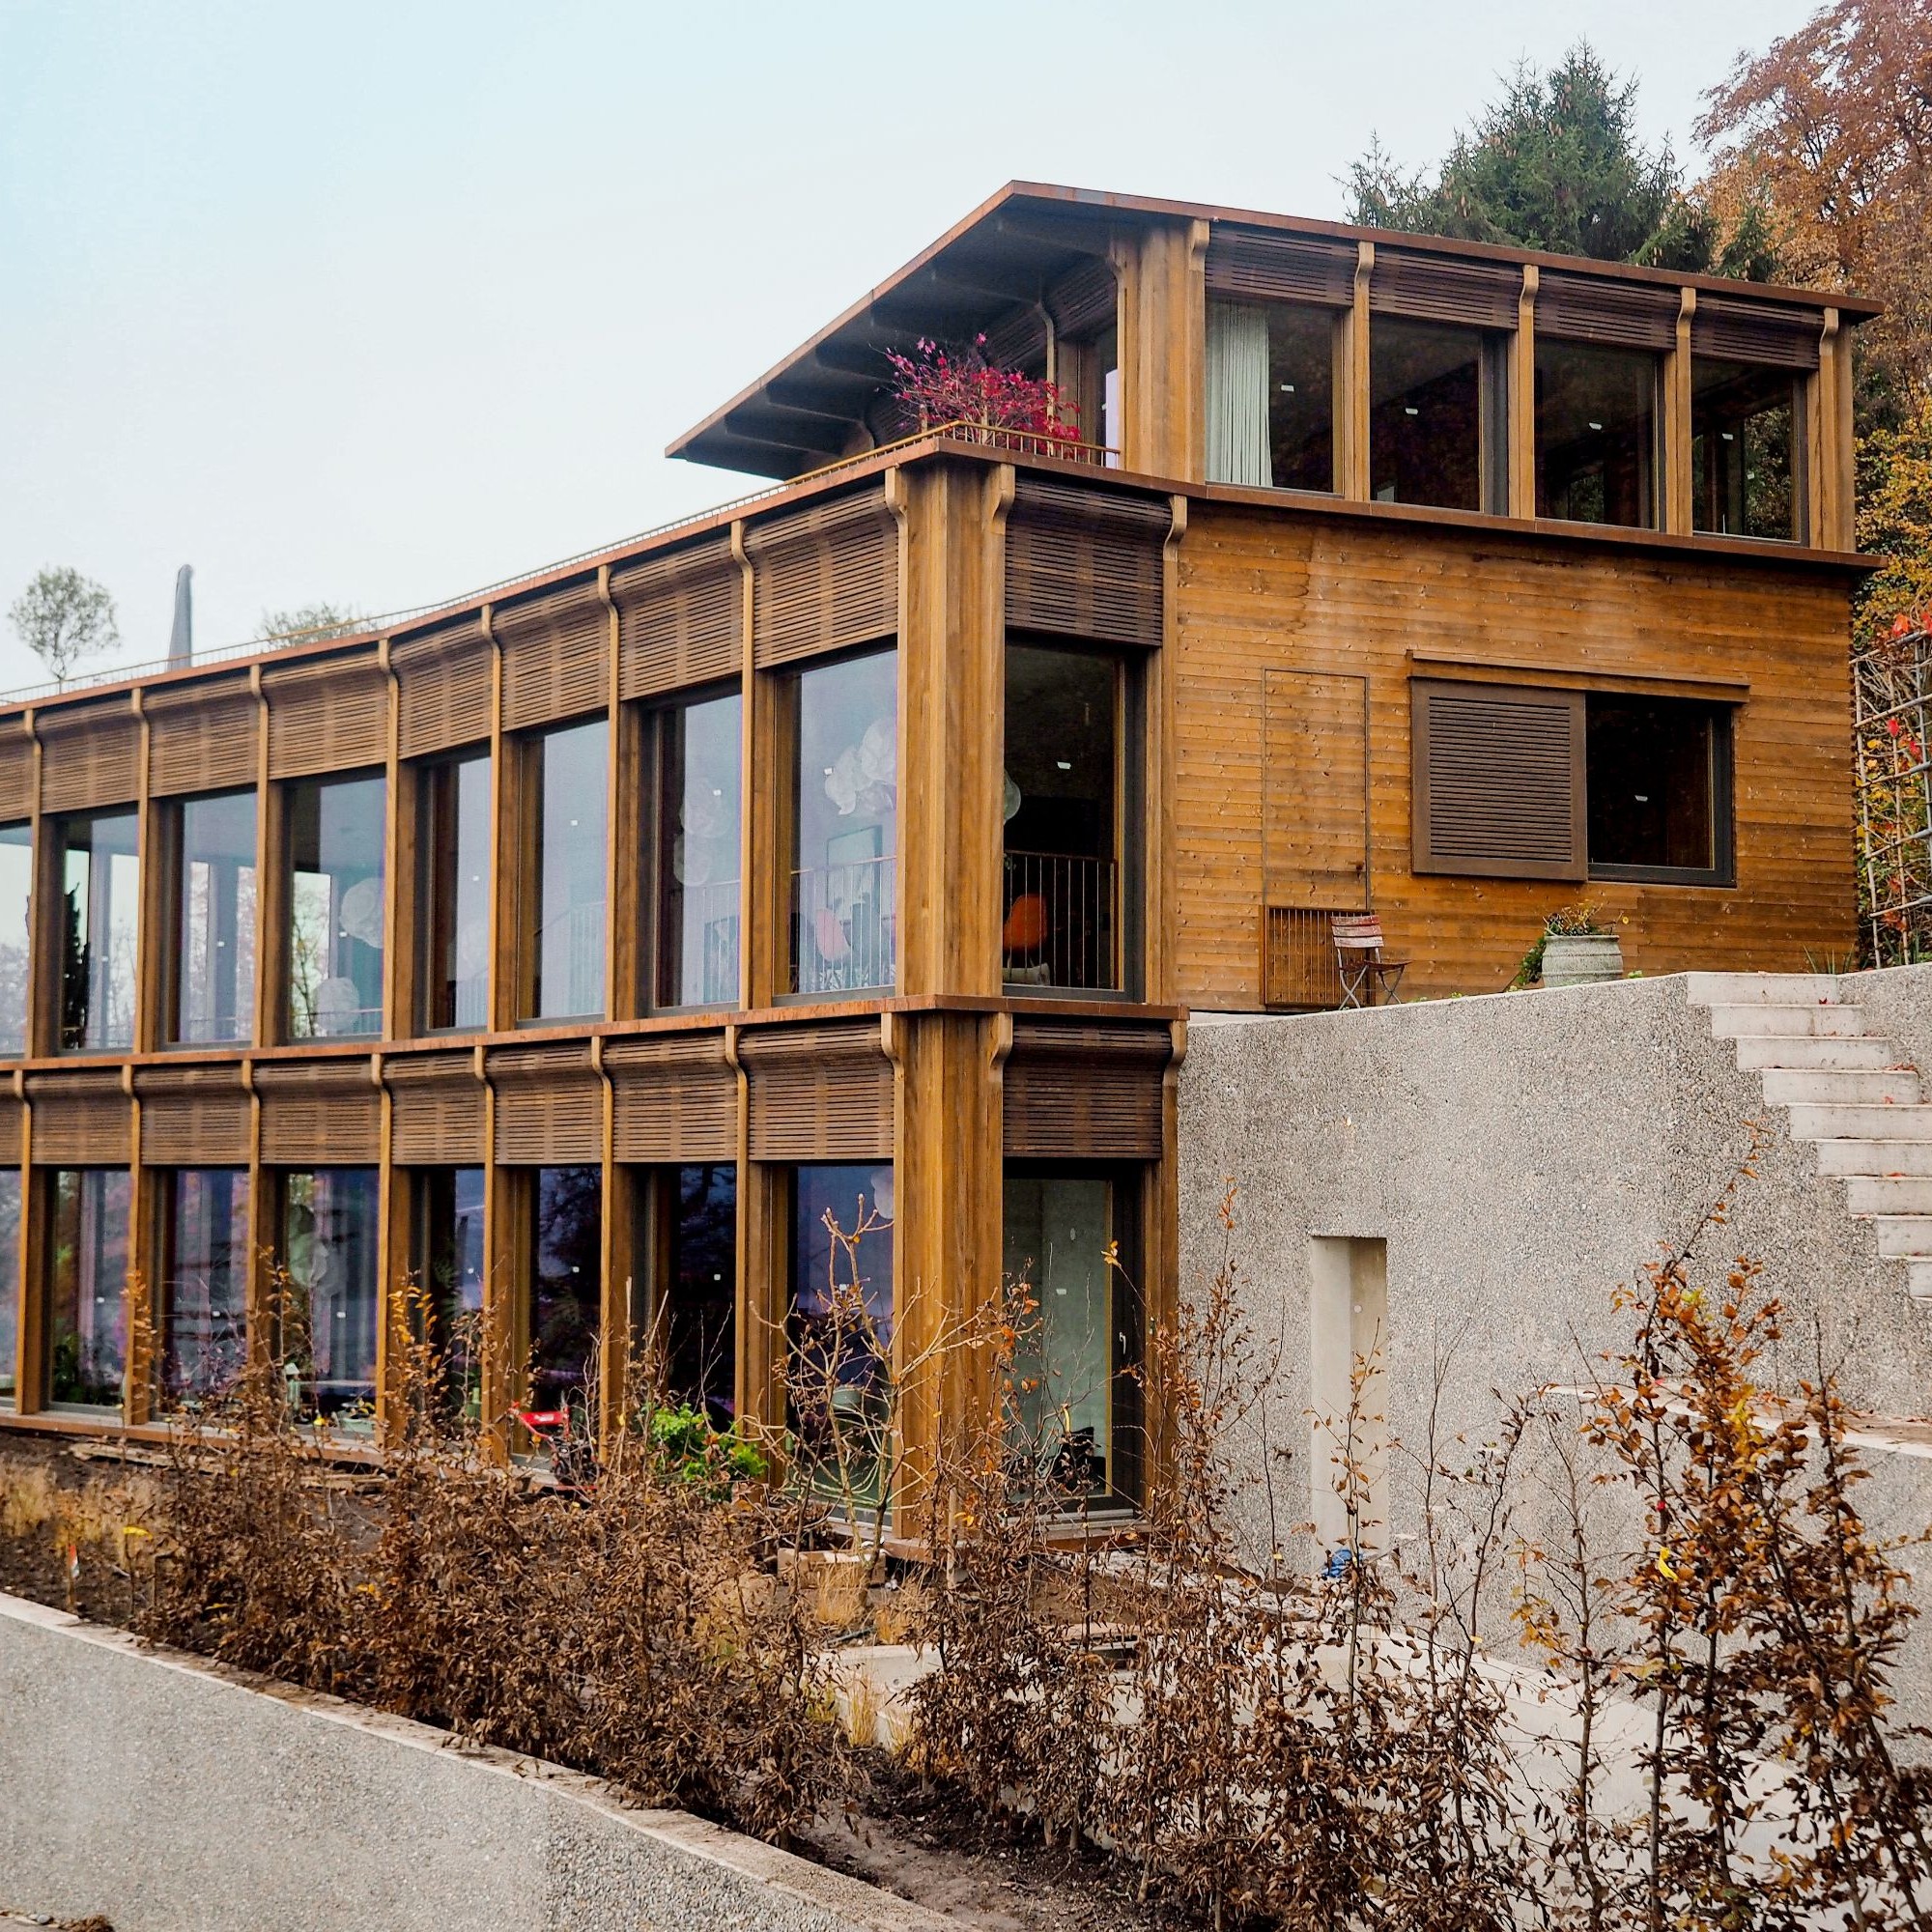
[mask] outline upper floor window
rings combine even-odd
[[[737,692],[665,708],[657,714],[658,823],[655,1004],[663,1008],[737,1003],[739,989],[741,905],[742,697]]]
[[[1649,350],[1571,342],[1539,336],[1535,343],[1535,417],[1536,516],[1543,518],[1648,528],[1656,526],[1660,361]]]
[[[133,1042],[137,958],[139,882],[137,815],[128,811],[73,816],[59,821],[57,832],[62,888],[60,1045],[67,1050],[129,1049]]]
[[[792,991],[810,994],[892,987],[895,976],[896,652],[888,650],[807,668],[796,677],[794,691],[796,780],[792,838]]]
[[[1796,435],[1798,384],[1790,370],[1692,355],[1692,412],[1693,529],[1793,542],[1800,536],[1802,509]]]
[[[545,732],[527,747],[533,805],[529,850],[533,866],[525,899],[529,966],[524,1017],[545,1019],[600,1015],[604,1012],[607,900],[607,797],[609,726],[603,719]]]
[[[1371,421],[1370,428],[1371,493],[1376,500],[1500,513],[1506,504],[1506,374],[1502,337],[1472,327],[1377,314],[1370,329]]]
[[[253,790],[183,800],[173,807],[165,825],[173,877],[173,935],[167,957],[163,1021],[165,1039],[182,1043],[231,1043],[252,1037],[255,975],[257,800]]]
[[[289,876],[288,958],[290,1037],[296,1039],[378,1034],[382,1031],[384,945],[385,780],[379,775],[297,781],[287,787]]]
[[[1333,403],[1337,322],[1333,309],[1283,302],[1260,304],[1210,302],[1208,314],[1207,472],[1208,481],[1322,492],[1335,490]]]
[[[491,933],[491,763],[486,752],[427,764],[418,772],[418,846],[420,876],[416,905],[420,945],[418,979],[421,1026],[430,1031],[487,1027]]]
[[[25,823],[0,827],[0,1054],[20,1054],[27,1048],[28,973],[31,949],[32,850],[31,827]]]

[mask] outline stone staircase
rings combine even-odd
[[[1690,973],[1688,977],[1690,1004],[1709,1009],[1714,1037],[1734,1041],[1739,1067],[1759,1073],[1768,1105],[1784,1109],[1793,1139],[1816,1145],[1820,1173],[1844,1179],[1850,1215],[1874,1222],[1880,1254],[1903,1263],[1914,1297],[1932,1301],[1932,1113],[1918,1070],[1902,1061],[1892,1040],[1867,1033],[1859,1006],[1841,998],[1840,981],[1831,975]]]

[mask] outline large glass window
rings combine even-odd
[[[128,1049],[133,1043],[138,927],[138,819],[132,811],[70,817],[60,822],[63,893],[61,1046],[69,1050]]]
[[[440,761],[423,768],[419,776],[421,880],[417,905],[421,937],[421,1023],[429,1030],[483,1028],[489,1024],[491,796],[491,766],[487,753]]]
[[[1085,988],[1120,987],[1121,863],[1120,758],[1122,672],[1118,659],[1101,653],[1009,642],[1007,650],[1005,798],[1006,841],[1002,944],[1004,977],[1009,983]]]
[[[1536,514],[1543,518],[1643,527],[1655,527],[1659,359],[1651,351],[1574,343],[1538,336],[1535,345]]]
[[[1376,500],[1497,512],[1504,506],[1501,469],[1505,453],[1501,420],[1503,387],[1499,339],[1473,328],[1376,314],[1370,328],[1371,396],[1371,491]]]
[[[663,1007],[736,1004],[739,988],[742,753],[740,695],[732,694],[666,709],[659,714],[659,832],[656,1003]]]
[[[608,724],[602,720],[543,734],[531,747],[536,815],[532,842],[537,873],[527,901],[534,921],[528,1016],[543,1019],[602,1015],[605,1004]]]
[[[127,1170],[63,1169],[48,1175],[44,1266],[47,1296],[45,1353],[48,1399],[54,1406],[121,1407],[126,1368],[127,1320],[125,1304],[128,1266],[131,1179]]]
[[[22,1193],[20,1174],[16,1170],[0,1172],[0,1408],[14,1406],[17,1398],[16,1368],[19,1332],[20,1288],[19,1244]]]
[[[251,1038],[255,974],[257,808],[253,791],[184,800],[174,810],[175,928],[164,1021],[167,1039],[185,1043],[242,1042]]]
[[[28,968],[31,949],[32,848],[31,826],[18,824],[0,827],[0,1054],[18,1055],[26,1049]]]
[[[1693,528],[1702,531],[1790,541],[1800,536],[1802,506],[1796,466],[1797,383],[1791,371],[1692,355]]]
[[[484,1262],[485,1171],[479,1167],[422,1169],[414,1179],[414,1265],[426,1333],[440,1375],[440,1393],[448,1411],[480,1417]]]
[[[373,1421],[381,1299],[379,1254],[379,1173],[375,1168],[350,1167],[288,1173],[282,1177],[282,1264],[287,1275],[283,1350],[293,1371],[292,1389],[302,1413],[355,1427],[368,1427]]]
[[[1593,694],[1587,698],[1587,810],[1589,868],[1592,876],[1652,878],[1688,883],[1726,883],[1730,873],[1730,712],[1724,707],[1689,701]]]
[[[355,778],[298,781],[287,791],[291,884],[289,924],[290,1032],[293,1039],[379,1034],[382,1030],[384,930],[385,782],[381,774]]]
[[[885,651],[807,669],[795,686],[797,779],[793,834],[792,990],[808,994],[892,987],[895,973],[896,652]]]
[[[230,1388],[244,1365],[246,1342],[247,1175],[239,1169],[178,1170],[158,1176],[160,1217],[160,1273],[157,1302],[162,1394],[168,1404],[206,1400]]]
[[[878,1502],[887,1492],[895,1304],[894,1178],[890,1165],[804,1165],[795,1170],[787,1376],[788,1421],[803,1459],[821,1485],[849,1502]]]
[[[602,1325],[602,1169],[593,1165],[542,1168],[533,1173],[527,1334],[524,1339],[529,1370],[529,1404],[533,1410],[554,1412],[578,1406],[574,1428],[582,1424],[582,1406],[587,1399],[594,1344]]]
[[[656,1262],[651,1338],[667,1396],[706,1409],[717,1426],[728,1427],[735,1411],[736,1171],[729,1164],[701,1164],[653,1170],[643,1176]]]
[[[1331,493],[1334,489],[1333,406],[1335,322],[1333,310],[1291,303],[1245,304],[1214,302],[1208,307],[1207,459],[1208,481]]]

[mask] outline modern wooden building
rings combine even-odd
[[[410,1270],[433,1285],[451,1337],[488,1306],[478,1400],[554,1402],[605,1347],[663,1317],[679,1380],[724,1411],[775,1418],[787,1357],[822,1307],[831,1257],[823,1217],[866,1218],[865,1293],[906,1361],[1020,1268],[1039,1287],[1052,1360],[1038,1403],[1105,1495],[1131,1507],[1138,1456],[1132,1370],[1148,1317],[1175,1291],[1174,1095],[1189,1012],[1333,1003],[1332,916],[1376,911],[1415,997],[1503,986],[1552,905],[1588,897],[1616,919],[1633,968],[1798,968],[1854,948],[1846,640],[1852,585],[1851,300],[1163,202],[1014,185],[676,443],[671,454],[780,480],[757,497],[396,627],[44,696],[0,710],[0,1397],[14,1427],[148,1427],[260,1345],[270,1258],[308,1288],[313,1321],[294,1399],[355,1427],[385,1377],[381,1284]],[[906,420],[885,352],[982,336],[994,363],[1048,377],[1080,406],[1078,445]],[[952,1356],[908,1388],[914,1448],[983,1393]],[[156,1360],[128,1367],[128,1282],[153,1298]]]

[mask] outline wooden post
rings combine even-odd
[[[1205,479],[1206,297],[1205,261],[1211,226],[1204,219],[1173,219],[1116,239],[1112,256],[1121,278],[1118,334],[1122,412],[1122,464],[1129,470],[1188,481]]]
[[[1537,516],[1535,421],[1535,305],[1539,282],[1539,269],[1534,263],[1524,265],[1518,307],[1518,325],[1510,346],[1510,373],[1506,410],[1509,461],[1506,515],[1531,521]]]
[[[1663,512],[1662,528],[1671,533],[1690,534],[1694,523],[1694,480],[1692,467],[1691,390],[1691,336],[1697,291],[1688,286],[1681,291],[1675,346],[1664,357],[1662,425]]]
[[[1367,501],[1372,497],[1370,350],[1370,294],[1375,262],[1375,242],[1365,241],[1358,243],[1350,308],[1338,325],[1335,390],[1333,409],[1337,447],[1337,488],[1346,499]]]
[[[20,1414],[36,1405],[28,1400],[35,1380],[32,1366],[38,1330],[30,1320],[29,1307],[34,1279],[32,1253],[36,1215],[31,1160],[32,1107],[27,1095],[24,1068],[15,1066],[9,1077],[12,1093],[20,1110],[21,1133],[18,1174],[20,1192],[19,1213],[15,1233],[16,1301],[14,1410]]]
[[[1850,331],[1843,327],[1839,309],[1825,309],[1820,341],[1820,368],[1805,384],[1804,435],[1808,457],[1804,464],[1806,541],[1815,547],[1846,551],[1856,547],[1856,450],[1852,420],[1853,389]]]

